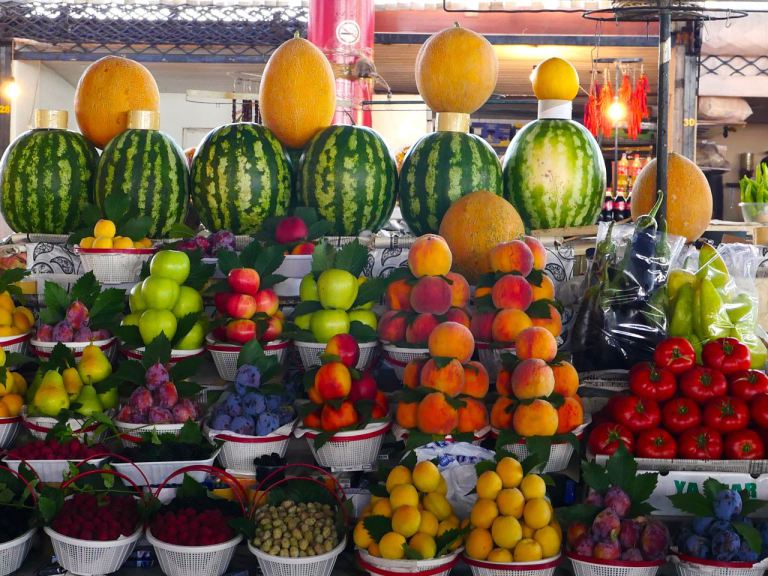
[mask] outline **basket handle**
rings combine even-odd
[[[312,464],[304,463],[292,463],[283,465],[270,473],[257,485],[255,490],[260,493],[263,489],[264,485],[277,475],[283,473],[292,468],[303,468],[319,472],[333,482],[336,491],[346,500],[346,495],[342,487],[335,476],[323,468]]]
[[[72,485],[75,481],[95,475],[100,474],[107,474],[112,475],[125,481],[134,488],[134,489],[141,498],[144,494],[142,490],[131,478],[124,474],[112,469],[94,469],[82,472],[81,472],[61,484],[61,488],[65,489]]]
[[[36,504],[38,500],[38,496],[34,489],[28,481],[16,470],[14,470],[9,467],[5,465],[0,464],[0,470],[3,470],[9,472],[21,481],[25,486]],[[32,472],[39,481],[39,477],[36,472],[31,466],[27,465],[27,468],[32,471]],[[22,462],[26,464],[26,460]]]
[[[325,483],[317,479],[309,477],[300,477],[286,477],[281,479],[274,483],[258,495],[258,500],[254,502],[252,509],[252,515],[265,496],[274,488],[283,484],[294,481],[303,481],[310,482],[327,489],[338,505],[340,510],[342,511],[345,526],[350,526],[349,517],[344,506],[344,502],[335,491],[331,491]]]
[[[83,464],[91,460],[96,460],[102,458],[113,458],[125,463],[132,465],[139,473],[148,486],[150,484],[148,478],[137,464],[132,460],[119,454],[111,452],[105,452],[92,455],[74,465],[79,468]]]
[[[236,496],[244,517],[248,517],[247,508],[248,497],[242,485],[238,482],[236,478],[224,470],[213,466],[196,464],[183,467],[168,475],[158,487],[154,496],[159,499],[160,493],[167,485],[170,480],[179,475],[189,472],[199,471],[206,472],[224,481],[231,486]]]

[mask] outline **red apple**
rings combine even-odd
[[[254,321],[245,319],[237,319],[229,322],[226,327],[226,336],[227,340],[240,344],[244,344],[257,337],[257,326]]]
[[[376,382],[369,372],[364,372],[358,380],[352,380],[351,389],[349,394],[349,398],[352,402],[356,402],[360,400],[374,400],[378,391]]]
[[[279,306],[279,299],[275,292],[271,289],[265,289],[259,291],[255,296],[256,309],[255,312],[260,312],[272,317],[278,310]]]
[[[227,303],[229,299],[232,294],[229,292],[217,292],[214,296],[214,303],[216,308],[219,313],[226,315],[227,313]]]
[[[322,399],[325,401],[340,398],[344,398],[349,395],[351,388],[351,375],[348,368],[340,362],[330,362],[321,366],[315,375],[314,382],[314,386]]]
[[[251,268],[237,268],[229,271],[227,278],[228,284],[234,292],[254,296],[258,293],[260,284],[260,277],[257,271]]]
[[[291,250],[290,255],[311,255],[314,253],[315,245],[311,242],[304,242],[297,245]]]
[[[258,310],[257,307],[257,301],[253,296],[245,294],[231,294],[226,303],[226,314],[235,319],[249,319],[253,317]]]
[[[309,233],[308,227],[301,218],[294,216],[290,216],[281,219],[276,228],[275,235],[276,241],[280,244],[287,244],[306,239]]]
[[[270,342],[278,339],[282,333],[283,327],[283,321],[280,317],[276,316],[272,316],[268,321],[267,326],[264,332],[261,337],[261,341],[266,342]]]
[[[377,391],[375,398],[375,404],[371,416],[372,418],[377,419],[384,418],[388,413],[388,401],[386,395],[381,391]]]
[[[338,357],[341,362],[347,367],[354,368],[357,364],[359,358],[360,352],[359,346],[355,338],[349,334],[336,334],[326,343],[325,353],[331,355]]]

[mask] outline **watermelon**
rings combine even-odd
[[[290,205],[292,179],[290,162],[282,145],[270,130],[258,124],[244,122],[225,125],[211,131],[199,146],[192,163],[192,200],[203,224],[211,231],[228,230],[237,235],[250,235],[258,232],[266,219],[287,214]]]
[[[98,159],[96,149],[77,133],[61,129],[34,129],[23,133],[8,147],[0,160],[0,210],[9,226],[16,232],[48,234],[67,234],[80,226],[82,209],[91,198]]]
[[[184,221],[189,201],[188,164],[184,153],[171,137],[159,131],[134,128],[126,130],[111,140],[104,149],[99,162],[95,188],[95,201],[102,213],[111,193],[121,192],[127,195],[141,216],[148,216],[152,222],[149,233],[151,238],[166,237],[174,224]]]
[[[527,229],[542,229],[590,225],[595,223],[600,211],[606,184],[606,169],[600,147],[586,128],[574,121],[561,119],[539,119],[524,126],[511,141],[503,160],[504,196],[513,204],[520,214]]]
[[[493,148],[483,139],[475,135],[458,132],[435,132],[422,137],[408,152],[403,161],[399,182],[399,201],[403,218],[414,234],[437,233],[443,216],[453,202],[459,198],[474,191],[485,190],[501,196],[503,190],[501,164]]]
[[[332,126],[323,130],[310,140],[300,161],[298,190],[300,203],[315,208],[321,218],[330,222],[332,226],[331,234],[346,236],[356,236],[364,230],[377,231],[387,222],[394,208],[396,197],[397,173],[394,158],[381,137],[369,128],[357,126]]]

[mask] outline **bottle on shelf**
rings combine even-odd
[[[617,194],[613,203],[613,221],[620,221],[625,219],[626,206],[626,202],[622,191],[620,189]]]
[[[609,222],[613,221],[613,197],[611,188],[606,188],[604,200],[602,209],[599,220],[601,222]]]

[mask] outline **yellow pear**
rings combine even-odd
[[[70,402],[64,384],[62,376],[56,370],[49,370],[45,374],[40,385],[35,394],[33,401],[33,405],[41,414],[52,417],[56,417],[61,411],[69,408]]]
[[[0,366],[5,366],[6,360],[6,354],[4,349],[2,348],[0,348]]]
[[[79,394],[74,401],[80,405],[74,410],[78,413],[87,417],[95,413],[103,411],[94,386],[87,385],[82,387]]]
[[[112,373],[112,366],[107,358],[98,346],[91,344],[84,349],[77,370],[83,383],[90,385],[103,381]]]
[[[12,372],[7,367],[3,367],[5,371],[5,380],[0,382],[0,396],[7,394],[16,393],[17,391],[16,381],[14,377]]]
[[[73,399],[77,397],[83,386],[83,382],[76,367],[71,367],[64,370],[62,374],[62,377],[65,389],[70,398]]]

